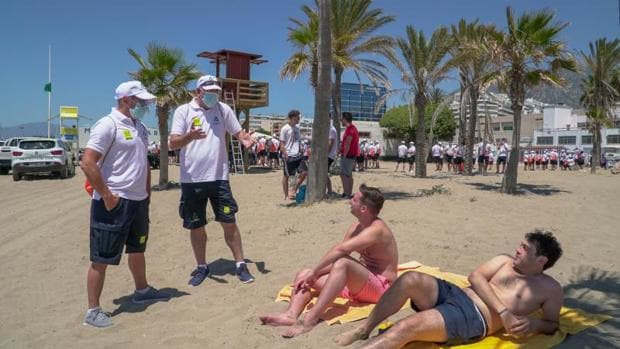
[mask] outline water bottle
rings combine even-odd
[[[303,203],[305,201],[306,191],[306,185],[301,185],[298,190],[296,194],[295,199],[296,203],[299,204]]]

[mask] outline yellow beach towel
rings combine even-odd
[[[549,348],[562,342],[568,334],[575,334],[587,328],[595,326],[604,321],[611,319],[611,316],[596,314],[590,314],[577,309],[562,307],[560,318],[560,329],[552,335],[536,335],[523,339],[518,339],[500,332],[481,341],[466,345],[454,346],[450,348],[486,348],[501,349],[524,348]],[[355,321],[366,318],[370,313],[375,305],[371,304],[353,302],[343,298],[336,298],[322,318],[330,325]],[[399,265],[398,274],[413,270],[431,275],[450,282],[460,287],[469,287],[467,276],[442,271],[438,268],[426,266],[414,261]],[[292,288],[288,285],[281,289],[275,301],[290,301]],[[419,349],[442,348],[434,343],[418,343],[407,344],[406,349]],[[304,310],[307,311],[317,302],[315,297]],[[409,308],[409,301],[402,307]]]

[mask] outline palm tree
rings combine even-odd
[[[191,96],[186,86],[189,81],[197,79],[200,75],[194,64],[185,64],[181,50],[169,48],[162,44],[150,43],[147,46],[147,57],[146,61],[136,52],[132,49],[128,49],[129,54],[137,61],[140,67],[138,71],[128,73],[135,79],[141,81],[146,88],[157,97],[156,110],[158,121],[160,140],[160,166],[159,189],[167,188],[168,182],[168,118],[175,107],[190,100]]]
[[[388,67],[378,61],[362,57],[368,54],[376,54],[393,60],[393,39],[388,36],[372,34],[386,24],[394,21],[394,16],[384,16],[381,9],[369,9],[372,0],[331,0],[331,31],[332,63],[335,79],[332,91],[332,99],[334,107],[334,124],[339,131],[339,121],[341,112],[340,97],[340,87],[343,73],[347,69],[352,69],[357,75],[363,74],[374,84],[390,85],[386,72]],[[295,19],[290,20],[297,26],[289,29],[289,40],[298,49],[285,63],[280,72],[280,77],[295,79],[305,72],[310,70],[310,79],[312,86],[316,88],[318,60],[317,52],[318,44],[318,0],[315,0],[316,9],[303,5],[302,10],[307,16],[307,22]]]
[[[495,63],[495,47],[493,39],[496,30],[493,25],[480,25],[476,19],[474,22],[468,23],[462,18],[457,25],[453,25],[451,30],[454,43],[451,53],[458,67],[461,93],[460,124],[463,127],[460,132],[465,134],[460,141],[464,141],[466,145],[465,152],[465,175],[473,175],[473,153],[475,149],[475,130],[478,119],[477,104],[480,94],[493,80],[497,74]],[[465,121],[464,101],[469,101],[469,118],[466,125]]]
[[[501,189],[502,193],[515,194],[517,189],[517,177],[521,123],[521,116],[525,98],[526,88],[545,83],[561,86],[564,80],[557,74],[563,69],[576,71],[576,62],[566,49],[565,43],[557,36],[569,23],[552,23],[555,15],[547,11],[540,11],[522,14],[516,21],[511,7],[507,7],[507,32],[495,34],[499,50],[502,65],[499,70],[501,86],[508,90],[514,119],[512,145]]]
[[[406,26],[406,38],[397,38],[397,46],[403,61],[391,60],[401,73],[403,82],[408,85],[408,94],[413,97],[417,117],[416,140],[417,153],[416,160],[416,177],[426,177],[426,159],[428,151],[428,146],[426,140],[425,115],[425,109],[431,98],[430,94],[438,83],[447,77],[448,72],[452,66],[452,61],[445,59],[452,44],[448,30],[444,27],[440,27],[434,31],[431,37],[427,39],[422,31],[418,31],[412,26]],[[402,90],[393,90],[388,94],[402,93]]]
[[[319,43],[318,52],[319,56],[317,74],[317,85],[315,97],[315,116],[313,122],[313,141],[309,167],[307,202],[311,203],[321,201],[325,196],[328,172],[328,168],[327,155],[329,151],[328,146],[329,120],[329,103],[331,84],[331,39],[330,16],[330,0],[320,0],[319,5],[320,22],[319,27]]]
[[[592,154],[591,173],[596,173],[596,167],[600,167],[601,153],[601,127],[610,126],[614,117],[614,105],[620,98],[620,92],[617,85],[614,87],[620,76],[620,39],[609,41],[605,38],[601,38],[589,44],[589,54],[582,51],[580,53],[582,57],[586,75],[582,83],[583,93],[580,99],[581,104],[586,108],[586,114],[589,121],[588,125],[593,137],[593,147]]]

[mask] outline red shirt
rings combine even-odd
[[[356,127],[351,123],[346,127],[342,140],[341,145],[341,153],[347,157],[352,158],[350,157],[355,157],[359,156],[359,135]],[[348,136],[351,136],[351,142],[349,148],[349,152],[345,155],[345,143]]]

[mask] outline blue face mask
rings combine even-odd
[[[202,102],[203,102],[205,106],[209,107],[207,108],[213,108],[211,107],[215,106],[218,101],[219,97],[217,93],[213,93],[205,92],[202,98]]]
[[[130,114],[131,112],[132,117],[138,120],[141,120],[148,111],[149,109],[147,105],[143,105],[138,104],[137,103],[135,107],[130,109]]]

